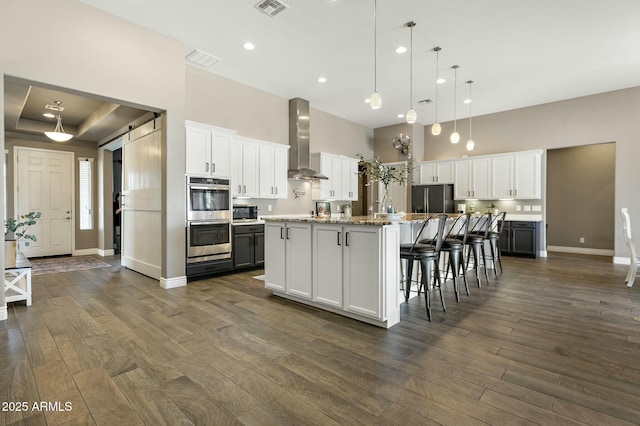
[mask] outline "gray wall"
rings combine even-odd
[[[589,248],[614,250],[614,203],[615,143],[610,143],[549,150],[547,154],[547,221],[548,229],[547,242],[549,246]],[[584,244],[579,243],[580,237],[584,237]]]
[[[615,257],[629,257],[623,238],[619,211],[621,207],[629,207],[632,223],[640,223],[640,200],[637,189],[640,182],[640,168],[637,163],[640,156],[640,134],[637,123],[640,116],[640,86],[627,89],[483,116],[474,117],[473,122],[474,139],[477,147],[473,155],[518,151],[530,149],[550,149],[612,142],[616,144],[615,161],[614,220]],[[463,143],[453,146],[447,141],[452,128],[452,123],[444,123],[442,134],[436,138],[430,134],[430,128],[425,128],[425,160],[434,160],[456,158],[467,154]],[[460,128],[462,142],[468,138],[465,128]],[[555,182],[544,182],[543,188]]]

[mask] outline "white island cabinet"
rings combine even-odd
[[[382,327],[388,328],[399,322],[399,309],[400,297],[399,288],[400,266],[399,257],[400,229],[399,225],[386,222],[362,220],[290,219],[266,219],[266,230],[265,287],[272,290],[277,295]],[[311,230],[307,241],[301,235],[303,231],[294,232],[301,226]],[[312,267],[305,269],[304,263],[310,258]],[[296,263],[296,269],[291,271],[290,263]],[[307,280],[311,276],[311,288]],[[302,273],[306,270],[309,275]]]
[[[265,287],[280,292],[307,299],[311,298],[312,283],[311,278],[311,224],[301,223],[267,222],[265,226]]]

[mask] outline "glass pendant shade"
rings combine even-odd
[[[57,123],[54,131],[44,132],[45,135],[50,139],[57,142],[65,142],[71,139],[73,135],[66,133],[63,128],[60,114],[57,117]]]
[[[378,109],[380,108],[382,103],[382,99],[380,93],[376,92],[375,92],[371,95],[370,100],[370,105],[372,109]]]
[[[406,114],[406,120],[408,124],[414,124],[417,120],[417,114],[415,110],[414,109],[410,109]]]
[[[432,135],[436,136],[441,134],[441,125],[437,122],[433,124],[431,128]]]
[[[452,144],[456,144],[459,142],[460,138],[459,132],[455,131],[450,135],[450,141]]]
[[[466,144],[466,149],[469,151],[471,151],[475,149],[475,142],[471,139],[469,139]]]

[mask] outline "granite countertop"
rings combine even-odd
[[[389,217],[383,215],[369,216],[357,216],[345,217],[341,216],[321,217],[313,217],[306,215],[287,215],[281,216],[277,215],[269,216],[263,216],[260,218],[267,222],[293,222],[316,223],[342,224],[351,225],[361,225],[382,226],[396,224],[409,224],[423,221],[432,214],[416,213],[408,213],[408,214]],[[507,214],[506,221],[530,221],[535,222],[542,221],[542,215],[527,215]],[[460,215],[456,213],[448,213],[449,219],[455,219]],[[481,215],[477,214],[472,217],[478,217]]]

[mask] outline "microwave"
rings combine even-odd
[[[254,221],[258,219],[258,207],[254,205],[233,205],[233,222],[244,221]]]

